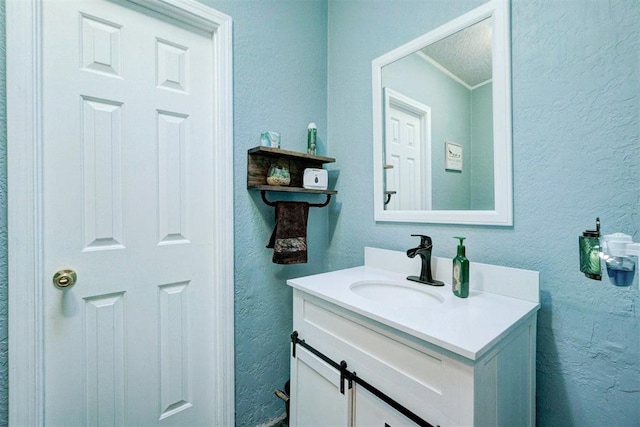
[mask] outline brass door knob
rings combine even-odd
[[[77,275],[75,271],[66,269],[65,270],[61,270],[55,273],[53,277],[53,283],[56,288],[60,289],[64,289],[72,286],[76,283]]]

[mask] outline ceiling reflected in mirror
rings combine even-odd
[[[424,57],[450,74],[467,87],[472,88],[487,83],[492,77],[492,19],[486,19],[479,22],[429,45],[420,50]]]
[[[508,3],[502,0],[494,0],[372,61],[374,130],[374,190],[375,216],[377,221],[421,222],[512,225],[511,124]]]
[[[488,18],[441,39],[382,68],[382,84],[384,93],[383,124],[384,128],[385,190],[385,210],[488,210],[494,208],[493,164],[492,90],[491,82],[492,72],[492,19]]]

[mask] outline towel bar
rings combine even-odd
[[[309,203],[310,208],[311,207],[317,207],[319,208],[324,207],[328,205],[331,199],[331,194],[326,194],[326,201],[323,203],[315,203],[317,204]],[[266,196],[266,192],[265,190],[261,190],[261,195],[263,202],[269,206],[274,207],[276,206],[276,203],[271,201],[267,200]]]

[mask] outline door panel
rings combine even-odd
[[[82,96],[81,124],[82,128],[83,174],[84,183],[83,188],[84,211],[83,232],[85,245],[84,250],[115,249],[122,248],[123,231],[122,156],[122,103]]]
[[[418,425],[363,388],[355,384],[354,399],[354,427],[418,427]]]
[[[386,154],[387,164],[393,165],[393,169],[387,169],[387,190],[394,190],[398,193],[392,197],[386,209],[416,210],[423,209],[421,189],[422,179],[421,125],[420,118],[394,106],[390,106],[387,118]]]
[[[290,422],[291,426],[310,427],[315,426],[320,427],[337,426],[346,427],[351,425],[350,414],[350,403],[351,389],[347,389],[345,381],[345,394],[340,393],[340,372],[327,364],[301,346],[296,346],[296,358],[291,358],[291,391]]]
[[[44,266],[47,273],[70,267],[78,272],[78,284],[64,291],[45,285],[45,423],[53,425],[147,425],[157,423],[169,425],[210,424],[214,418],[215,376],[213,371],[216,344],[209,334],[215,322],[214,299],[213,149],[213,53],[211,37],[172,21],[106,1],[43,2],[44,197]]]

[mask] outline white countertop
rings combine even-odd
[[[463,299],[453,295],[449,279],[442,287],[429,286],[406,280],[406,274],[386,270],[369,266],[362,266],[287,280],[289,286],[317,297],[433,344],[472,360],[477,360],[511,330],[515,328],[539,309],[540,303],[478,290],[471,287],[469,298]],[[357,295],[350,288],[351,283],[361,281],[385,281],[402,282],[426,287],[428,292],[439,294],[443,299],[442,303],[429,308],[395,307]]]

